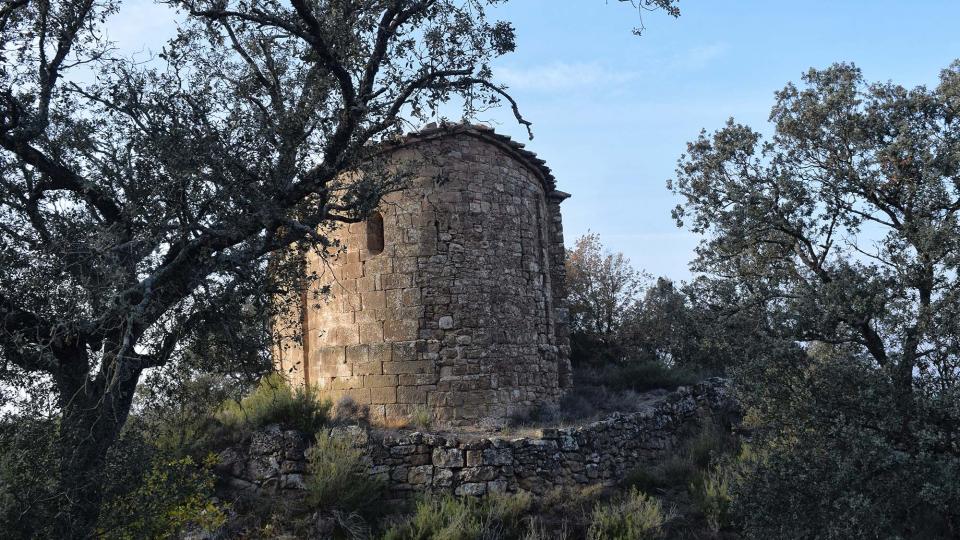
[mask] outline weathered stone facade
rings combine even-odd
[[[498,437],[461,438],[456,436],[411,432],[370,431],[362,425],[332,428],[332,436],[350,438],[356,447],[365,449],[370,465],[370,474],[383,476],[394,499],[424,492],[482,495],[489,493],[525,491],[541,494],[554,487],[597,484],[614,485],[634,468],[655,464],[674,449],[685,427],[709,417],[736,417],[739,408],[722,379],[712,379],[696,385],[679,389],[649,411],[626,414],[616,413],[606,419],[576,428],[544,429],[541,437],[508,438]],[[282,493],[292,497],[301,496],[304,483],[306,439],[298,433],[277,428],[256,435],[246,447],[229,449],[221,454],[219,471],[228,490],[261,494]]]
[[[555,404],[571,381],[563,264],[564,252],[560,203],[568,196],[557,190],[549,168],[521,145],[482,126],[458,124],[430,128],[392,143],[387,152],[398,163],[422,163],[406,189],[388,194],[369,221],[343,227],[333,234],[347,249],[333,261],[314,258],[307,262],[323,276],[318,286],[330,286],[329,301],[304,313],[305,339],[302,348],[290,347],[277,354],[279,367],[299,382],[316,387],[322,395],[336,400],[345,395],[369,407],[373,419],[402,417],[426,411],[442,424],[502,423],[508,416],[535,407]]]

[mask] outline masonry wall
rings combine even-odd
[[[651,410],[639,413],[615,414],[604,420],[576,428],[544,429],[541,437],[476,437],[468,439],[427,433],[370,431],[360,426],[337,427],[331,430],[332,436],[349,438],[355,447],[364,449],[370,465],[369,474],[383,476],[394,499],[425,492],[467,495],[523,491],[541,494],[555,487],[593,484],[614,485],[634,468],[655,465],[675,448],[685,428],[708,417],[736,417],[738,409],[723,380],[712,379],[694,386],[680,389]],[[220,471],[223,486],[233,494],[265,491],[299,497],[305,484],[306,463],[304,457],[307,441],[304,435],[277,428],[255,435],[247,447],[229,449],[220,455]]]
[[[347,250],[334,260],[311,259],[308,263],[322,275],[319,287],[330,287],[329,299],[305,313],[306,338],[302,350],[292,350],[281,367],[302,371],[293,375],[335,400],[347,395],[370,407],[373,419],[408,416],[423,409],[445,424],[501,423],[512,414],[556,403],[564,389],[570,385],[566,315],[563,299],[563,241],[558,198],[536,168],[474,130],[419,140],[394,151],[396,163],[416,163],[419,171],[409,188],[386,196],[378,211],[383,221],[383,250],[377,254],[368,249],[371,231],[366,223],[348,225],[335,233]]]

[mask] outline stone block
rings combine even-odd
[[[384,291],[372,291],[370,292],[362,292],[361,294],[363,310],[378,309],[386,309],[386,299]]]
[[[430,465],[423,465],[421,466],[415,466],[410,468],[408,473],[407,482],[412,485],[429,484],[433,481],[433,467]]]
[[[487,486],[486,483],[466,483],[458,486],[455,490],[455,494],[459,496],[480,496],[485,494]]]
[[[358,324],[359,332],[359,341],[366,344],[381,342],[384,340],[384,330],[383,323],[376,321],[370,322],[362,322]]]
[[[322,340],[328,345],[333,346],[344,346],[359,343],[359,335],[357,326],[352,324],[348,326],[336,326],[331,328],[322,336]]]
[[[494,494],[503,494],[507,492],[508,488],[508,482],[504,480],[497,480],[491,481],[486,483],[487,489],[487,493]]]
[[[382,404],[392,404],[397,402],[397,387],[380,387],[365,389],[369,391],[369,403]]]
[[[428,391],[434,389],[434,386],[416,387],[418,386],[399,386],[397,389],[397,399],[398,403],[418,404],[427,404],[427,399]]]
[[[388,341],[407,341],[417,339],[418,335],[419,325],[416,320],[388,320],[384,322],[383,333],[384,338]]]
[[[360,278],[364,276],[363,264],[359,262],[353,262],[342,265],[340,268],[339,277],[342,279]]]
[[[366,345],[360,344],[362,345],[350,345],[345,348],[345,360],[347,363],[356,364],[364,363],[369,361],[369,347]],[[362,335],[360,340],[363,340]]]
[[[369,361],[378,361],[383,362],[392,360],[392,345],[388,343],[371,343],[369,346]]]
[[[356,291],[362,296],[363,293],[368,293],[377,290],[377,281],[374,276],[364,276],[356,279]]]
[[[432,373],[425,374],[399,374],[398,384],[401,386],[414,386],[435,385],[437,381],[437,376]]]
[[[429,361],[412,361],[408,362],[394,361],[384,363],[383,368],[385,374],[428,374],[433,373],[433,362]]]
[[[417,306],[421,304],[421,293],[419,288],[407,288],[402,290],[400,298],[401,298],[401,303],[406,306]]]
[[[432,455],[432,462],[434,466],[443,468],[464,467],[464,460],[462,450],[455,448],[434,448]]]
[[[353,375],[378,376],[382,376],[383,371],[382,367],[383,363],[379,361],[370,361],[353,365]]]
[[[432,486],[443,488],[452,486],[454,474],[452,470],[444,468],[438,468],[434,467]]]
[[[392,387],[397,387],[397,375],[366,375],[364,378],[364,386],[369,388]]]
[[[264,455],[276,453],[282,449],[283,445],[282,437],[274,434],[262,432],[255,432],[251,437],[249,452],[253,455]]]
[[[384,274],[381,277],[381,285],[384,290],[399,289],[409,288],[412,284],[412,276],[408,274],[396,273]]]
[[[496,469],[493,467],[469,467],[461,470],[460,473],[460,480],[463,482],[483,482],[492,480],[496,478]]]
[[[417,359],[417,341],[403,341],[392,343],[392,361],[412,361]]]

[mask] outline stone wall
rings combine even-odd
[[[333,435],[351,438],[356,446],[366,449],[371,473],[386,478],[393,497],[400,498],[423,492],[451,493],[463,495],[524,491],[541,494],[553,487],[594,484],[613,485],[632,469],[661,460],[675,447],[685,427],[706,417],[736,413],[737,406],[728,393],[724,380],[712,379],[691,387],[681,388],[648,411],[628,414],[617,413],[603,420],[580,427],[543,430],[542,437],[470,437],[412,432],[403,433],[374,431],[358,426],[332,428]],[[299,433],[275,429],[257,434],[245,448],[233,448],[222,453],[220,470],[226,487],[236,492],[245,490],[279,492],[295,496],[302,492],[306,467],[303,454],[307,442]]]
[[[368,223],[351,224],[333,233],[347,250],[332,261],[313,257],[307,264],[323,276],[317,286],[330,288],[329,300],[303,313],[307,337],[302,348],[290,347],[278,363],[282,371],[316,388],[334,401],[346,395],[369,407],[374,420],[408,416],[423,409],[444,425],[502,424],[509,416],[556,403],[570,383],[568,330],[563,281],[563,238],[559,204],[567,195],[557,191],[549,169],[523,146],[480,126],[458,125],[430,129],[398,142],[390,154],[397,165],[418,164],[410,185],[385,197],[375,218],[382,221],[382,249],[369,249],[372,230]]]

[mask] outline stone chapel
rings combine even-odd
[[[403,190],[387,194],[376,211],[365,222],[341,226],[334,234],[346,248],[337,258],[308,260],[331,290],[326,301],[306,308],[302,316],[305,336],[300,345],[275,348],[275,363],[298,384],[307,384],[334,401],[346,395],[369,407],[373,420],[401,418],[425,411],[442,425],[499,424],[537,408],[554,406],[571,383],[562,226],[560,203],[570,195],[556,189],[556,181],[544,161],[518,143],[482,124],[436,124],[389,143],[390,160],[406,160],[427,152],[432,158]]]

